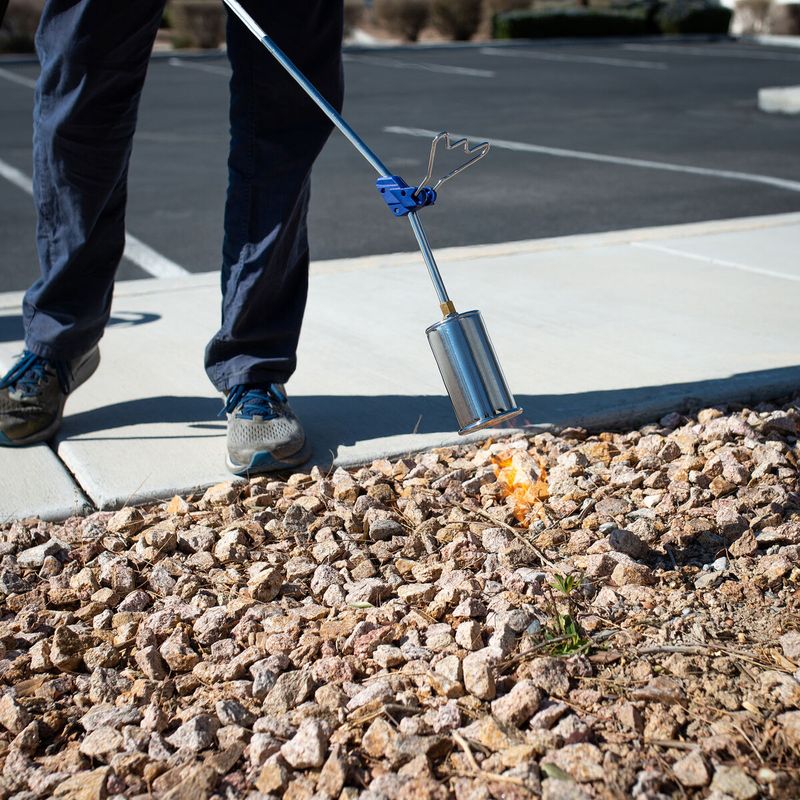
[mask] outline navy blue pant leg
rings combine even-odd
[[[108,0],[47,0],[35,42],[42,67],[35,94],[34,125],[34,195],[38,216],[36,237],[42,277],[27,291],[23,307],[27,349],[45,357],[71,359],[89,350],[101,337],[109,315],[114,277],[124,248],[126,179],[138,106],[151,49],[162,15],[165,0],[137,0],[133,2],[112,2]]]
[[[306,301],[309,257],[306,224],[311,167],[332,129],[331,123],[236,17],[229,15],[227,37],[232,73],[231,81],[229,183],[226,203],[222,274],[222,325],[206,349],[206,373],[217,388],[223,391],[239,383],[285,382],[295,369],[297,345]],[[262,10],[250,2],[246,6],[264,29],[334,105],[341,108],[343,89],[341,60],[342,0],[300,0],[292,3],[269,3]]]
[[[48,0],[36,42],[43,70],[36,91],[34,138],[34,193],[39,216],[37,236],[42,276],[25,296],[26,347],[45,357],[71,358],[89,349],[100,339],[109,314],[113,280],[123,250],[127,171],[139,100],[152,45],[165,0],[138,0],[130,5],[100,0]],[[231,135],[222,276],[222,326],[206,350],[206,370],[215,386],[223,390],[242,382],[284,382],[293,372],[307,289],[308,255],[306,224],[310,168],[330,132],[330,123],[243,26],[230,18],[227,43],[232,66],[230,119]],[[277,3],[265,12],[248,5],[269,32],[337,107],[342,103],[341,48],[342,0],[303,0],[290,6]]]

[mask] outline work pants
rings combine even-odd
[[[26,348],[49,359],[74,359],[98,343],[109,317],[114,277],[124,249],[127,177],[140,97],[155,36],[162,18],[165,0],[47,0],[35,43],[42,67],[35,92],[33,185],[37,213],[37,245],[42,275],[24,296]],[[232,74],[230,82],[230,143],[221,268],[222,307],[220,328],[206,348],[205,367],[211,381],[221,392],[241,383],[284,383],[295,369],[297,344],[306,300],[309,258],[306,225],[311,167],[331,131],[330,122],[235,16],[228,14],[227,42]],[[341,106],[343,88],[341,60],[342,0],[299,0],[259,4],[252,0],[245,7],[336,108]]]

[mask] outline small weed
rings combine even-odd
[[[580,585],[580,577],[573,575],[565,575],[557,574],[552,577],[551,587],[566,599],[566,612],[559,609],[553,594],[549,591],[553,622],[545,628],[545,640],[551,642],[550,651],[552,655],[566,656],[587,651],[591,645],[590,641],[583,633],[576,619],[576,607],[575,594]]]
[[[554,626],[545,632],[545,639],[551,643],[550,651],[552,655],[568,656],[587,651],[591,645],[590,640],[583,635],[578,624],[570,614],[558,614]]]
[[[569,598],[572,594],[579,586],[579,580],[573,575],[565,575],[557,574],[553,576],[552,583],[553,588],[554,588],[566,597]]]

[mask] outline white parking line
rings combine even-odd
[[[495,78],[495,71],[423,62],[409,61],[383,56],[368,56],[344,54],[342,59],[347,62],[352,62],[384,67],[415,70],[438,73],[483,78]]]
[[[35,88],[36,84],[35,80],[6,69],[0,67],[0,78],[3,78],[11,82],[30,88]]]
[[[198,71],[230,77],[232,75],[230,68],[217,66],[200,62],[177,58],[169,58],[167,63],[171,66],[197,70]]]
[[[33,191],[31,179],[22,172],[9,164],[0,159],[0,177],[3,177],[14,185],[31,195]]]
[[[782,272],[755,267],[740,263],[711,257],[657,244],[637,242],[631,242],[629,246],[656,251],[700,261],[721,267],[735,269],[742,271],[796,282],[800,282],[800,276]]]
[[[189,271],[159,253],[126,231],[124,256],[146,272],[158,278],[171,278],[189,275]]]
[[[487,47],[479,51],[482,55],[551,61],[581,63],[620,67],[643,69],[664,70],[669,68],[666,63],[654,61],[643,61],[631,59],[620,59],[596,56],[574,55],[566,55],[536,50],[503,49]]]
[[[126,232],[124,257],[149,274],[158,278],[167,278],[180,277],[190,274],[187,270],[154,250],[130,234]],[[0,158],[0,176],[30,195],[33,194],[32,180],[22,172]]]
[[[698,175],[765,185],[794,192],[800,192],[800,181],[787,180],[766,175],[726,170],[721,170],[649,160],[608,155],[597,153],[544,146],[461,133],[451,133],[451,135],[479,141],[489,141],[492,147],[507,150],[606,163],[657,170]],[[383,128],[388,133],[426,138],[433,138],[439,131],[395,126]]]
[[[411,62],[389,57],[382,57],[342,54],[343,61],[390,68],[409,69],[422,71],[482,78],[495,78],[495,71],[421,62]],[[170,58],[168,63],[172,66],[196,70],[230,77],[231,69],[177,58]]]
[[[759,53],[749,49],[734,50],[733,48],[707,48],[672,45],[648,44],[622,44],[620,49],[637,52],[672,53],[703,57],[736,58],[759,60],[784,61],[800,62],[800,55],[774,53],[770,52]]]

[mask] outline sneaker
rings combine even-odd
[[[257,386],[240,384],[235,386],[229,391],[223,411],[227,414],[227,465],[229,470],[240,477],[294,467],[306,462],[311,457],[311,449],[308,444],[301,424],[290,408],[282,385],[274,384]]]
[[[0,379],[0,446],[22,446],[49,440],[60,426],[67,395],[87,380],[96,370],[100,360],[99,348],[95,347],[85,355],[71,361],[52,360],[25,351],[8,373]]]

